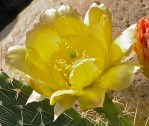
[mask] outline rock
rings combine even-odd
[[[30,30],[33,26],[39,19],[41,12],[49,8],[58,6],[62,3],[67,4],[67,3],[78,9],[80,13],[84,16],[87,9],[90,4],[96,0],[89,0],[57,0],[34,0],[25,10],[21,12],[17,18],[3,30],[0,34],[0,39],[1,47],[4,49],[1,49],[2,55],[3,56],[7,49],[9,47],[13,45],[20,44],[24,44],[26,33],[26,32]],[[116,99],[121,98],[122,100],[120,101],[125,108],[125,110],[128,109],[127,112],[131,117],[135,119],[134,124],[136,126],[149,126],[149,122],[147,122],[147,120],[149,116],[149,81],[146,77],[145,79],[144,75],[140,72],[136,74],[136,77],[131,87],[123,91],[114,93]],[[113,34],[114,32],[113,38],[114,38],[118,35],[126,28],[130,25],[136,23],[142,16],[146,16],[149,12],[149,1],[145,0],[103,0],[105,4],[110,6],[111,10],[113,13]],[[6,71],[8,70],[6,67],[4,62],[0,63]],[[1,62],[3,58],[4,60],[4,57],[1,57]],[[101,0],[97,0],[95,1],[100,2]],[[136,58],[131,60],[136,61]],[[9,73],[11,73],[10,70]]]

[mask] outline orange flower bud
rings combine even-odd
[[[138,22],[136,34],[136,41],[134,45],[134,49],[136,52],[137,53],[140,65],[142,65],[142,70],[143,68],[144,73],[148,78],[149,76],[149,17],[143,17],[145,18],[141,18],[139,22]]]

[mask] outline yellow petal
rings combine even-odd
[[[104,4],[100,3],[102,4],[93,3],[90,7],[86,14],[84,19],[84,23],[88,25],[98,24],[100,21],[103,15],[107,15],[110,22],[112,25],[112,15],[108,7],[107,8]]]
[[[8,50],[8,53],[5,58],[5,61],[10,67],[15,68],[15,69],[25,73],[28,73],[27,69],[25,65],[25,60],[26,52],[26,48],[22,46],[14,46],[12,48],[11,46]]]
[[[60,38],[56,32],[50,29],[51,28],[46,25],[41,23],[37,23],[39,24],[36,24],[32,30],[27,33],[26,40],[26,45],[27,49],[29,49],[37,52],[41,59],[42,60],[47,63],[49,62],[50,58],[52,55],[54,53],[59,50],[59,48]]]
[[[46,97],[50,97],[53,92],[53,90],[47,85],[43,82],[37,79],[33,78],[29,76],[27,76],[27,79],[28,83],[32,88],[33,89],[40,94]]]
[[[103,10],[102,10],[97,7],[94,7],[90,8],[90,9],[87,13],[84,20],[84,23],[90,26],[91,25],[97,24],[100,23],[100,22],[102,18],[105,14]]]
[[[88,58],[86,59],[80,60],[76,63],[74,65],[72,68],[71,72],[69,76],[69,81],[71,85],[78,88],[82,88],[92,84],[94,80],[96,80],[99,75],[101,72],[95,63],[95,59],[93,58]]]
[[[120,64],[113,66],[110,68],[104,73],[103,74],[97,82],[97,86],[98,85],[102,88],[114,90],[121,90],[127,88],[128,88],[128,87],[132,82],[134,78],[134,74],[136,65],[131,63],[124,63]]]
[[[104,37],[106,38],[105,41],[106,39],[105,43],[106,41],[107,49],[109,50],[111,46],[112,40],[112,24],[109,19],[107,15],[104,15],[101,19],[99,26],[100,24],[99,28],[101,25],[103,29],[103,31],[105,35]]]
[[[90,30],[91,30],[91,33],[95,36],[98,41],[102,42],[104,46],[101,47],[105,49],[106,49],[106,53],[108,53],[108,51],[110,48],[112,41],[112,18],[111,14],[109,10],[109,8],[108,8],[102,4],[100,5],[94,3],[90,8],[87,13],[84,20],[84,23],[88,25]]]
[[[79,97],[80,107],[86,109],[90,109],[98,107],[102,107],[103,105],[105,94],[106,89],[105,91],[105,89],[94,86],[90,86],[92,87],[87,87],[84,91],[86,92],[81,96]]]
[[[60,100],[55,104],[54,109],[54,121],[66,110],[71,108],[74,104],[76,100],[76,98],[74,97],[65,97],[65,99]]]
[[[29,73],[29,75],[42,81],[52,89],[59,89],[65,86],[65,84],[66,84],[64,79],[61,75],[60,73],[50,66],[41,60],[40,57],[36,51],[28,50],[28,52],[26,56],[26,65],[28,69]]]
[[[112,14],[109,7],[105,6],[102,2],[98,7],[105,12],[109,19],[112,26]]]
[[[55,26],[57,31],[61,36],[76,35],[81,35],[86,33],[87,32],[87,28],[86,25],[84,25],[82,21],[68,16],[63,16],[59,18],[55,21]]]
[[[122,51],[118,45],[114,43],[113,43],[110,50],[108,60],[107,64],[108,62],[107,66],[108,68],[111,64],[112,66],[115,62],[116,63],[122,59],[124,55]]]
[[[83,94],[84,92],[80,90],[69,89],[65,89],[63,90],[58,90],[53,93],[50,98],[50,104],[53,105],[58,101],[63,99],[64,100],[66,99],[64,98],[75,96],[79,96]]]
[[[96,24],[89,26],[89,29],[91,33],[95,38],[97,42],[97,46],[99,46],[101,51],[106,55],[103,57],[107,56],[107,53],[108,55],[110,45],[107,43],[109,43],[109,39],[106,37],[108,37],[106,32],[104,28],[104,27],[99,24]]]

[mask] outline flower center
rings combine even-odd
[[[63,77],[70,86],[69,81],[69,76],[72,69],[72,66],[77,62],[82,59],[88,58],[89,57],[88,52],[86,48],[87,47],[81,46],[79,45],[77,40],[75,40],[69,36],[70,37],[63,38],[61,39],[60,48],[55,54],[53,54],[49,61],[52,67],[58,71]],[[82,41],[84,40],[79,40]]]
[[[73,59],[76,58],[76,54],[77,55],[75,51],[73,51],[69,52],[70,59],[71,58]]]

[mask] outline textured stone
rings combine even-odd
[[[2,46],[3,49],[1,51],[3,56],[7,49],[9,47],[13,45],[20,44],[24,44],[26,32],[29,31],[38,20],[41,13],[43,11],[49,8],[58,6],[62,3],[66,4],[68,3],[72,5],[73,7],[77,8],[80,13],[84,16],[86,11],[89,6],[93,1],[93,0],[57,0],[34,0],[24,11],[20,13],[18,17],[10,24],[0,33],[0,42]],[[149,126],[149,121],[148,123],[146,122],[149,116],[149,81],[146,77],[145,79],[144,75],[140,72],[136,74],[136,77],[131,87],[123,91],[119,92],[115,92],[116,99],[121,98],[120,103],[121,101],[122,105],[129,109],[128,112],[135,112],[137,109],[137,113],[128,113],[133,115],[132,119],[133,118],[135,118],[135,126]],[[102,0],[95,0],[98,2],[102,2],[109,6],[110,7],[112,12],[113,12],[113,38],[114,38],[118,35],[126,28],[132,24],[136,23],[142,16],[146,16],[149,15],[149,1],[147,0],[106,0],[100,1]],[[3,69],[7,70],[7,69],[4,63],[1,63],[3,67]],[[133,58],[132,61],[135,62],[137,58]]]

